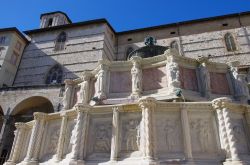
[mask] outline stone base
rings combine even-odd
[[[222,164],[224,165],[250,165],[250,161],[227,161]]]
[[[6,162],[2,165],[16,165],[16,163],[12,162],[7,162],[9,161]]]
[[[81,160],[71,160],[69,163],[69,165],[85,165],[85,161]]]
[[[19,164],[21,165],[38,165],[39,164],[38,161],[24,161]]]

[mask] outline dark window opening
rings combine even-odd
[[[62,69],[59,65],[55,65],[55,66],[51,68],[47,76],[46,80],[46,84],[57,84],[62,83],[63,73]]]
[[[65,32],[61,32],[57,38],[55,45],[55,51],[64,50],[65,48],[65,43],[67,39],[67,36]]]
[[[53,18],[50,18],[48,21],[48,27],[51,27],[53,23]]]
[[[236,45],[233,35],[229,33],[227,33],[224,37],[225,42],[227,51],[236,51],[237,47],[236,49]]]

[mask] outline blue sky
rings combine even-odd
[[[73,22],[77,22],[100,18],[105,18],[109,21],[116,31],[121,31],[152,26],[189,20],[195,19],[241,12],[246,11],[250,11],[250,0],[171,0],[173,1],[167,0],[0,0],[1,4],[0,17],[0,28],[11,27],[16,27],[21,30],[27,30],[39,28],[39,19],[41,13],[50,12],[59,10],[67,13]]]

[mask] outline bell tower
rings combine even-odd
[[[63,25],[72,23],[72,22],[68,16],[64,13],[60,11],[55,11],[57,12],[53,12],[41,14],[40,19],[40,28],[47,28],[55,26]]]

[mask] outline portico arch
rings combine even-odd
[[[11,115],[4,117],[8,120],[4,123],[6,124],[3,131],[2,140],[1,150],[0,164],[8,159],[11,149],[14,138],[14,132],[15,128],[14,123],[19,122],[28,122],[32,120],[33,120],[33,113],[36,112],[53,113],[54,109],[52,104],[50,100],[44,97],[40,96],[31,96],[33,97],[26,98],[20,102],[16,104],[10,114]]]

